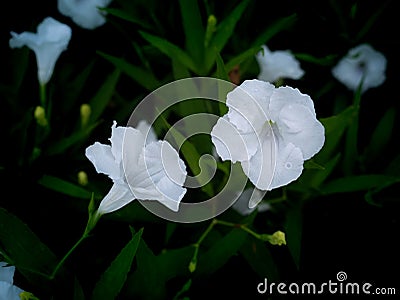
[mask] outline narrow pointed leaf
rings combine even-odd
[[[155,77],[153,73],[145,69],[131,64],[125,60],[102,52],[98,52],[98,54],[107,60],[111,63],[117,68],[123,72],[131,78],[136,82],[148,90],[152,91],[160,86],[161,84],[157,78]]]
[[[187,53],[177,46],[164,39],[150,34],[142,31],[139,31],[142,37],[159,50],[166,55],[171,59],[175,59],[179,60],[182,64],[192,71],[197,72],[196,66],[193,60]]]
[[[126,280],[129,271],[130,271],[133,260],[136,254],[143,230],[143,228],[133,235],[132,239],[128,243],[122,250],[109,267],[103,274],[100,279],[97,283],[93,291],[91,300],[109,300],[116,299],[122,288]]]

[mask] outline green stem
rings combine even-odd
[[[40,84],[40,101],[41,105],[45,110],[46,108],[46,84]]]
[[[80,238],[74,245],[65,255],[60,261],[55,268],[52,273],[50,277],[51,281],[55,277],[59,270],[65,262],[74,251],[82,242],[84,240],[89,236],[88,232],[85,231],[85,232]]]
[[[97,211],[92,212],[91,207],[89,204],[89,217],[85,230],[83,234],[80,238],[64,256],[57,265],[53,271],[50,277],[51,281],[55,277],[59,270],[65,262],[69,257],[82,242],[88,237],[89,237],[90,233],[92,230],[96,225],[101,216]],[[93,195],[92,193],[92,198],[90,203],[93,204]]]

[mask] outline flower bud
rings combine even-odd
[[[82,127],[84,127],[88,124],[91,114],[91,108],[89,104],[82,104],[80,108],[81,123]]]
[[[46,127],[48,124],[46,117],[45,109],[41,106],[37,106],[35,109],[34,113],[34,117],[36,120],[37,124],[43,127]]]
[[[79,171],[77,175],[78,182],[80,185],[85,186],[88,184],[88,177],[86,173],[87,172],[81,171]]]

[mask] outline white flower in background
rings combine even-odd
[[[107,174],[113,181],[113,185],[108,194],[104,197],[99,206],[98,211],[100,215],[118,210],[135,199],[146,200],[156,200],[174,211],[178,211],[180,202],[187,190],[182,187],[186,177],[186,168],[184,162],[180,159],[176,150],[166,141],[157,141],[156,136],[151,127],[143,120],[136,128],[130,127],[117,127],[114,120],[110,141],[112,145],[106,145],[96,142],[86,149],[86,157],[93,163],[97,172]]]
[[[258,79],[273,83],[281,79],[287,78],[296,80],[301,78],[304,74],[304,72],[301,68],[299,62],[289,50],[270,51],[268,47],[264,45],[262,48],[264,50],[257,53],[256,57],[260,70],[258,77]]]
[[[98,9],[103,8],[109,5],[112,0],[58,0],[58,9],[60,13],[71,18],[76,24],[83,28],[88,29],[94,29],[106,23],[105,12]]]
[[[50,17],[46,17],[43,21],[37,28],[37,33],[25,32],[18,34],[14,32],[11,32],[12,37],[9,41],[10,48],[13,48],[27,46],[35,52],[38,69],[38,78],[41,85],[45,84],[51,79],[56,62],[63,51],[67,49],[67,46],[71,38],[72,32],[70,27]]]
[[[9,300],[19,300],[21,299],[19,295],[24,292],[23,290],[13,284],[13,279],[15,270],[15,266],[9,266],[4,262],[0,262],[0,299]]]
[[[346,56],[341,59],[336,66],[331,70],[334,77],[352,91],[357,91],[362,81],[361,93],[365,92],[367,90],[381,85],[386,79],[385,73],[386,69],[387,61],[383,54],[375,50],[369,44],[362,44],[350,50],[349,51]]]
[[[270,209],[271,208],[270,204],[266,203],[262,203],[262,202],[256,206],[249,208],[249,206],[250,200],[254,191],[255,194],[257,194],[253,196],[257,199],[261,199],[264,195],[263,196],[264,192],[257,189],[250,188],[246,188],[241,194],[237,200],[232,206],[232,208],[240,214],[244,216],[246,216],[252,213],[252,212],[257,209],[259,213],[260,212],[264,212]]]
[[[309,159],[321,149],[325,140],[323,125],[317,120],[312,99],[298,90],[290,87],[282,87],[276,88],[268,82],[255,79],[245,81],[227,95],[226,105],[228,106],[228,113],[218,120],[211,133],[213,143],[221,159],[235,162],[239,161],[245,174],[256,187],[261,190],[271,190],[287,184],[298,178],[302,173],[304,161]]]

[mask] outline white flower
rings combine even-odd
[[[4,262],[0,262],[0,299],[9,300],[20,300],[20,296],[19,295],[24,292],[23,290],[13,284],[13,279],[15,270],[15,266],[9,266]]]
[[[105,12],[99,10],[99,8],[103,8],[110,4],[112,0],[58,0],[58,9],[60,13],[71,18],[78,25],[86,29],[94,29],[102,25],[106,22],[105,16]]]
[[[288,78],[289,79],[300,79],[304,75],[304,71],[301,68],[299,62],[289,50],[270,51],[266,45],[262,46],[263,50],[256,54],[256,59],[259,65],[260,71],[258,79],[273,83],[280,79]]]
[[[249,207],[250,199],[253,197],[258,200],[255,202],[260,202],[258,201],[262,199],[264,192],[261,192],[263,191],[257,189],[247,188],[241,194],[237,200],[232,206],[232,208],[240,214],[244,216],[246,216],[252,213],[252,212],[257,209],[259,213],[260,212],[264,212],[270,209],[271,208],[270,204],[266,203],[261,203],[256,206],[254,206],[251,208]],[[252,196],[253,192],[255,194]]]
[[[270,190],[285,185],[298,178],[302,173],[304,161],[312,157],[322,148],[325,138],[323,125],[317,120],[313,102],[310,97],[291,87],[282,87],[276,88],[268,82],[255,79],[245,81],[227,95],[226,104],[229,108],[228,113],[218,120],[211,133],[213,143],[219,156],[224,160],[239,161],[245,174],[256,187],[261,190]]]
[[[385,74],[387,61],[383,54],[374,50],[369,44],[362,44],[352,49],[350,49],[346,56],[341,59],[336,66],[331,70],[334,77],[352,91],[357,91],[361,82],[362,82],[361,92],[363,93],[370,88],[376,87],[382,84],[386,78]]]
[[[99,215],[115,211],[126,205],[135,199],[146,200],[157,200],[173,211],[178,211],[180,202],[187,190],[182,187],[186,177],[186,168],[183,161],[179,157],[177,152],[167,141],[157,141],[151,127],[143,121],[138,124],[137,129],[130,127],[117,127],[115,120],[112,126],[111,145],[106,145],[96,142],[87,148],[85,153],[87,158],[92,162],[98,173],[103,173],[109,176],[113,181],[113,185],[108,194],[104,197],[99,206],[98,211]]]
[[[46,17],[43,21],[37,28],[37,33],[25,32],[18,34],[14,32],[11,32],[12,37],[9,42],[10,47],[13,48],[27,46],[35,52],[38,69],[38,78],[41,85],[45,84],[51,79],[56,62],[61,54],[66,49],[71,37],[72,32],[70,27],[50,17]]]

